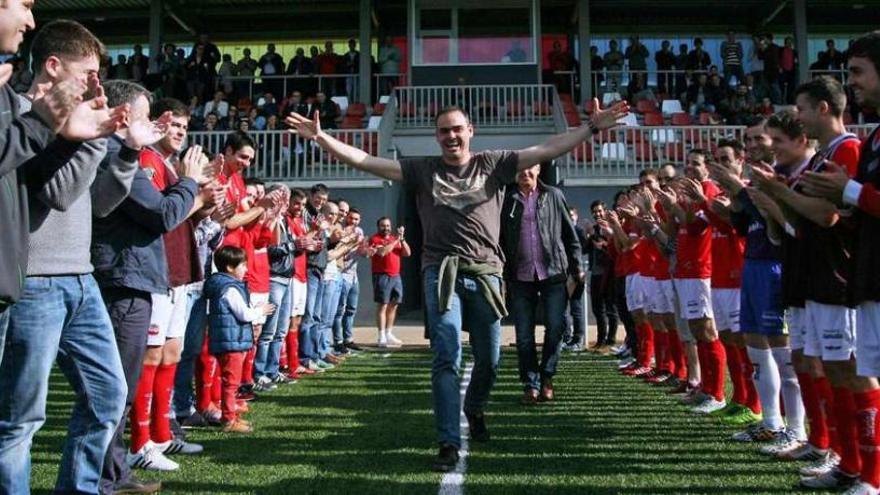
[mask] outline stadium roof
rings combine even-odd
[[[165,0],[168,11],[193,30],[207,32],[219,39],[268,39],[335,36],[352,36],[357,32],[359,0]],[[721,32],[731,27],[740,32],[755,31],[765,27],[765,21],[778,11],[766,28],[779,32],[791,31],[793,24],[792,1],[778,0],[591,0],[592,31],[596,33],[613,33],[630,32],[635,25],[643,33],[700,32]],[[37,0],[35,10],[39,21],[62,17],[79,19],[106,39],[130,40],[146,38],[150,0]],[[815,33],[863,32],[880,26],[880,0],[806,0],[808,30]],[[555,32],[575,32],[577,0],[540,0],[543,30]],[[382,31],[398,34],[405,33],[407,0],[372,0],[374,19]],[[164,23],[167,40],[191,39],[191,35],[167,14]]]

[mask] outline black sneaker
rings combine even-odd
[[[469,434],[471,439],[476,442],[488,442],[490,438],[488,430],[486,426],[484,413],[480,412],[481,413],[465,413],[469,427]]]
[[[180,427],[185,430],[187,429],[208,427],[209,425],[205,419],[199,412],[194,412],[179,422]]]
[[[454,470],[459,460],[459,456],[458,447],[450,444],[441,444],[438,455],[433,464],[433,469],[436,471],[445,473]]]
[[[169,418],[170,428],[174,438],[177,438],[181,440],[186,440],[187,433],[183,429],[181,425],[175,417]]]
[[[350,350],[355,351],[363,351],[363,347],[360,346],[353,342],[348,342],[343,345]]]

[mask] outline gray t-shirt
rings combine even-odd
[[[450,166],[445,164],[440,157],[416,158],[401,160],[403,184],[415,193],[417,207],[424,234],[422,261],[423,268],[439,264],[446,255],[457,255],[472,262],[489,263],[501,270],[503,266],[503,255],[499,244],[500,228],[500,214],[506,185],[514,183],[517,170],[518,154],[511,151],[485,151],[473,155],[469,163],[464,166]]]

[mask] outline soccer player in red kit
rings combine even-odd
[[[877,189],[880,184],[880,134],[876,128],[861,145],[857,172],[853,179],[844,164],[832,161],[825,163],[825,171],[805,173],[804,190],[809,194],[826,198],[838,204],[857,208],[853,217],[856,233],[850,265],[849,303],[857,306],[856,325],[858,336],[854,355],[830,368],[843,368],[852,395],[851,412],[855,413],[850,421],[855,422],[861,465],[858,480],[844,478],[843,462],[839,472],[826,476],[853,482],[847,495],[878,495],[880,490],[880,387],[877,380],[880,375],[880,291],[880,263],[876,251],[880,234],[880,194]],[[849,61],[849,83],[859,105],[880,107],[880,31],[875,31],[856,40],[848,51]],[[829,369],[829,374],[839,371]]]

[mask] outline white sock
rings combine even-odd
[[[782,429],[784,425],[780,410],[780,398],[781,382],[779,371],[770,349],[762,349],[747,347],[748,355],[753,364],[755,371],[755,376],[754,380],[763,410],[763,423],[766,427],[776,430]]]
[[[387,336],[388,335],[390,336],[393,335],[393,327],[390,327],[386,329]]]
[[[781,384],[782,398],[785,408],[787,427],[795,434],[798,439],[806,439],[805,422],[805,408],[802,401],[801,391],[795,370],[792,363],[791,353],[791,349],[787,347],[775,347],[771,349],[774,360],[778,367],[781,379]]]
[[[379,340],[386,340],[387,336],[386,330],[382,329],[380,329],[379,332]]]

